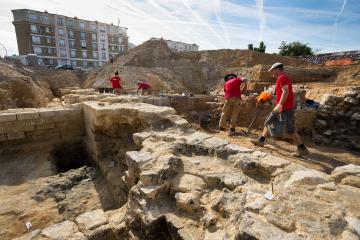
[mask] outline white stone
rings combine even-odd
[[[316,170],[308,169],[310,170],[298,171],[293,172],[289,179],[285,184],[284,187],[293,187],[297,185],[297,184],[312,185],[316,185],[325,183],[330,181],[331,177],[328,175],[322,172]]]
[[[176,203],[178,207],[185,210],[189,212],[191,212],[194,210],[199,208],[200,206],[200,202],[199,197],[192,193],[184,193],[176,192],[175,195]]]
[[[266,174],[271,176],[275,173],[277,169],[286,167],[286,166],[290,164],[290,162],[282,158],[271,155],[268,155],[263,158],[262,157],[259,161],[260,170]]]
[[[360,236],[360,220],[359,218],[351,217],[345,217],[345,219],[348,223],[348,228],[359,236]]]
[[[4,112],[6,113],[0,113],[0,122],[16,121],[17,120],[16,115],[15,113],[8,113]]]
[[[360,175],[360,166],[352,164],[351,164],[339,167],[337,167],[331,174],[331,175],[335,180],[336,182],[340,182],[341,180],[342,179],[348,176],[353,175]]]
[[[53,240],[66,240],[70,239],[71,236],[77,232],[78,232],[78,229],[75,223],[68,221],[66,221],[61,223],[50,225],[50,226],[43,229],[41,234],[46,237]]]
[[[207,186],[207,185],[202,178],[192,175],[188,174],[184,174],[182,175],[178,175],[173,179],[172,183],[172,187],[173,191],[178,192],[185,192],[183,193],[194,191],[198,191],[200,192],[204,190]]]
[[[107,216],[102,209],[98,209],[93,211],[84,213],[78,216],[75,220],[80,230],[83,231],[92,230],[102,225],[107,224],[108,221]]]

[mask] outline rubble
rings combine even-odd
[[[329,94],[324,95],[321,101],[320,100],[321,105],[318,111],[318,115],[315,124],[315,129],[318,134],[316,140],[318,143],[329,144],[340,147],[345,147],[359,150],[360,148],[359,128],[360,124],[359,120],[360,112],[360,108],[358,105],[358,99],[357,97],[360,92],[360,88],[354,88],[342,96],[337,96]]]

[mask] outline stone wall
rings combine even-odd
[[[345,52],[342,52],[328,53],[312,55],[303,56],[299,57],[299,58],[307,61],[311,63],[318,64],[323,64],[328,61],[335,60],[339,60],[347,58],[351,59],[353,61],[359,61],[360,59],[360,51],[349,51]]]
[[[346,147],[358,150],[360,150],[360,88],[358,87],[346,92],[344,96],[338,96],[327,94],[324,95],[320,103],[321,105],[318,111],[317,118],[315,122],[315,129],[318,135],[315,140],[320,143],[335,145],[341,147]]]
[[[24,109],[12,109],[0,112],[0,152],[2,152],[6,149],[28,143],[41,142],[51,142],[84,136],[84,131],[82,110],[80,108],[76,109],[62,108],[26,108]]]

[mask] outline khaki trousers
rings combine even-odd
[[[230,98],[226,100],[222,110],[221,118],[219,123],[219,127],[223,128],[227,128],[226,127],[227,120],[231,115],[230,128],[235,128],[237,123],[237,118],[239,113],[240,103],[240,98]]]

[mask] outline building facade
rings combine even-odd
[[[167,44],[170,49],[175,52],[193,51],[199,51],[199,46],[196,44],[190,44],[182,42],[180,42],[169,40],[164,39],[160,38],[151,38],[151,40],[164,40]]]
[[[75,67],[89,68],[98,67],[114,58],[118,55],[126,52],[128,48],[128,43],[127,28],[116,26],[112,24],[107,24],[95,21],[91,21],[54,14],[25,9],[12,10],[14,18],[13,25],[14,23],[17,39],[19,55],[36,54],[40,65],[49,65],[66,64]]]

